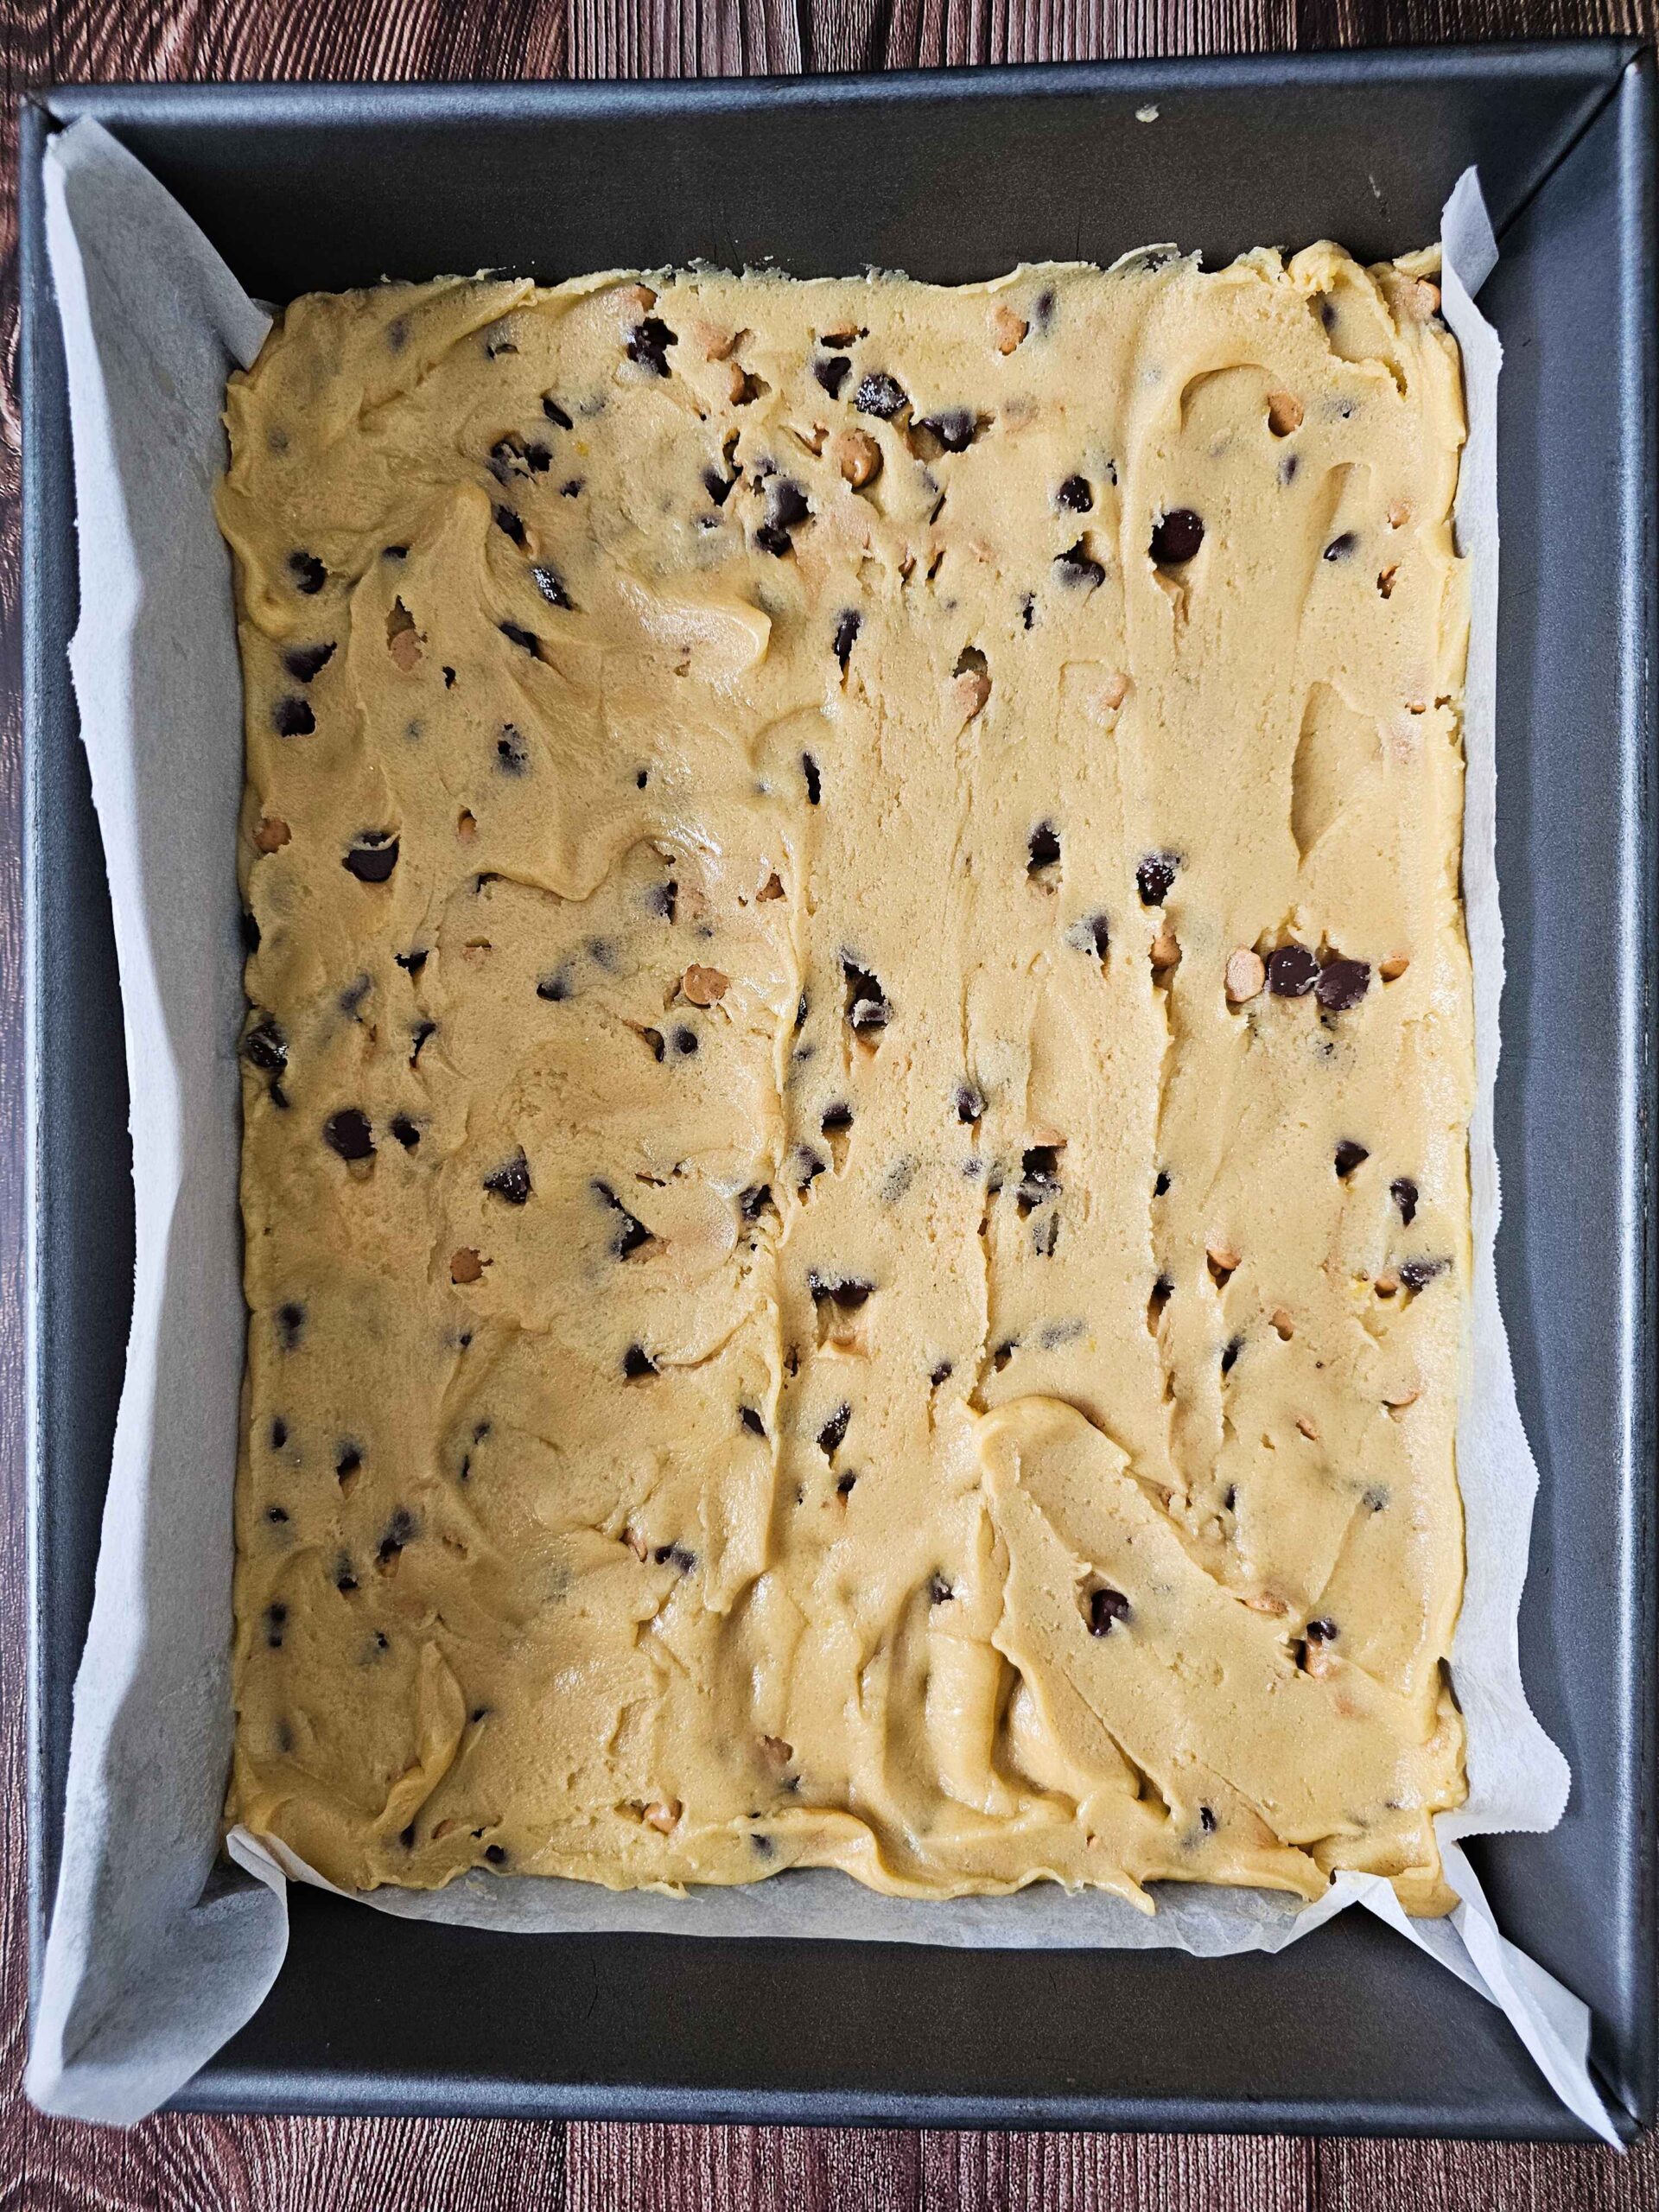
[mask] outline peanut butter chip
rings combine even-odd
[[[1215,1240],[1206,1244],[1206,1255],[1212,1268],[1221,1274],[1230,1274],[1240,1266],[1242,1256],[1236,1249],[1222,1240]]]
[[[756,895],[758,901],[762,902],[779,900],[785,897],[784,887],[778,874],[774,870],[769,876]]]
[[[1274,1310],[1271,1317],[1271,1325],[1281,1340],[1289,1340],[1294,1335],[1294,1318],[1288,1310],[1281,1306]]]
[[[1405,527],[1411,518],[1413,510],[1408,501],[1402,497],[1391,501],[1387,511],[1387,518],[1390,527],[1396,530]]]
[[[462,809],[457,819],[457,836],[462,842],[470,842],[475,838],[477,829],[475,817],[470,810]]]
[[[1379,963],[1379,975],[1385,982],[1396,980],[1405,973],[1410,965],[1409,957],[1403,954],[1396,954]]]
[[[477,1249],[462,1247],[453,1253],[450,1264],[451,1281],[458,1285],[474,1283],[481,1278],[484,1264]]]
[[[659,1801],[652,1801],[645,1806],[643,1817],[646,1823],[664,1834],[671,1833],[678,1823],[683,1808],[678,1800]]]
[[[639,1561],[643,1562],[646,1560],[649,1551],[648,1540],[642,1532],[631,1529],[625,1532],[623,1540]]]
[[[1412,1389],[1385,1395],[1383,1402],[1392,1414],[1398,1414],[1417,1402],[1421,1394],[1420,1389]]]
[[[841,475],[855,489],[861,489],[873,480],[881,467],[881,449],[876,439],[868,433],[855,429],[839,433],[831,449]]]
[[[972,721],[981,713],[990,696],[991,682],[988,675],[970,670],[954,677],[954,687],[958,705],[966,720]]]
[[[257,826],[254,835],[254,841],[258,850],[265,854],[271,854],[282,849],[289,842],[291,834],[289,824],[280,817],[263,817]]]
[[[1408,296],[1411,310],[1420,321],[1427,321],[1440,311],[1442,302],[1440,287],[1433,281],[1426,278],[1416,281]]]
[[[1270,431],[1275,437],[1285,437],[1300,428],[1304,420],[1304,406],[1294,394],[1281,390],[1268,394],[1268,420]]]
[[[1225,971],[1225,993],[1230,1004],[1243,1004],[1258,996],[1265,987],[1266,966],[1261,957],[1253,949],[1239,948],[1229,957]]]
[[[681,989],[683,995],[690,1003],[702,1008],[718,1002],[729,987],[729,978],[719,969],[694,963],[687,968],[681,980]]]
[[[422,658],[422,642],[414,619],[399,597],[387,616],[386,629],[388,650],[396,665],[405,673],[411,672]]]
[[[998,352],[1005,356],[1011,354],[1023,342],[1028,333],[1029,324],[1006,304],[999,304],[993,312],[991,319],[993,339]]]
[[[1108,712],[1115,711],[1122,706],[1128,696],[1129,689],[1129,677],[1122,671],[1113,671],[1103,683],[1098,695],[1100,705]]]
[[[1247,1595],[1243,1601],[1251,1611],[1274,1617],[1284,1617],[1288,1610],[1286,1602],[1270,1592],[1263,1592]]]
[[[1166,929],[1154,940],[1150,952],[1151,964],[1155,973],[1160,976],[1172,970],[1179,964],[1181,956],[1179,942],[1172,930]]]
[[[1310,1440],[1319,1440],[1319,1432],[1316,1423],[1308,1415],[1298,1416],[1295,1425],[1301,1434]]]

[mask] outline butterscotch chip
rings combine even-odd
[[[1242,1255],[1235,1246],[1223,1240],[1217,1239],[1206,1243],[1206,1255],[1212,1268],[1225,1275],[1236,1271],[1242,1262]]]
[[[288,844],[291,835],[289,824],[278,817],[262,817],[255,830],[254,842],[258,850],[265,854],[274,853]]]
[[[701,1007],[706,1007],[717,1002],[723,997],[729,986],[729,978],[719,969],[694,963],[687,968],[681,980],[681,993],[692,1004]]]
[[[1262,1592],[1247,1594],[1243,1601],[1249,1610],[1271,1617],[1282,1618],[1288,1612],[1288,1606],[1285,1601],[1271,1592]]]
[[[882,457],[880,446],[874,435],[855,428],[840,433],[833,442],[832,451],[840,474],[854,489],[861,489],[872,481],[880,468]]]
[[[1378,972],[1382,979],[1386,982],[1396,980],[1405,973],[1410,965],[1409,955],[1396,954],[1380,962]]]
[[[1402,498],[1396,498],[1390,502],[1387,511],[1387,518],[1390,527],[1396,530],[1405,527],[1411,519],[1413,512],[1409,502]]]
[[[1281,1340],[1288,1340],[1294,1336],[1294,1317],[1288,1310],[1281,1306],[1274,1311],[1271,1316],[1271,1325]]]
[[[1151,965],[1155,972],[1162,973],[1171,970],[1179,964],[1181,956],[1179,944],[1173,930],[1166,928],[1154,941],[1150,949]]]
[[[1310,1440],[1319,1440],[1319,1432],[1318,1426],[1311,1417],[1304,1414],[1297,1417],[1295,1426],[1301,1434]]]
[[[1289,435],[1302,426],[1305,412],[1302,402],[1294,393],[1281,390],[1268,394],[1268,426],[1273,435],[1279,437]]]
[[[461,1248],[453,1253],[450,1264],[451,1281],[457,1285],[474,1284],[481,1278],[484,1263],[478,1251],[471,1248]]]
[[[671,1833],[680,1820],[683,1808],[678,1800],[660,1801],[648,1802],[644,1810],[643,1818],[646,1824],[664,1834]]]
[[[477,832],[476,818],[470,810],[462,809],[458,817],[456,829],[457,836],[462,842],[470,842],[475,838]]]
[[[1028,334],[1029,324],[1007,304],[999,304],[993,311],[991,320],[994,341],[999,353],[1006,356],[1016,350]]]
[[[1230,1003],[1243,1004],[1258,996],[1265,987],[1267,971],[1264,961],[1252,948],[1239,948],[1229,957],[1225,971],[1225,994]]]
[[[953,678],[957,699],[965,719],[971,720],[978,715],[988,700],[991,690],[991,682],[988,675],[977,671],[965,671]]]

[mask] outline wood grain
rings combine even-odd
[[[1089,2212],[1104,2207],[1191,2212],[1616,2212],[1659,2206],[1659,2155],[1650,2137],[1630,2155],[1550,2147],[1200,2137],[1170,2138],[965,2133],[160,2117],[125,2134],[41,2120],[21,2099],[27,1967],[23,1917],[22,1708],[21,999],[18,442],[14,191],[16,100],[36,83],[98,79],[524,78],[786,73],[1621,32],[1652,35],[1656,0],[6,0],[0,27],[0,2212],[830,2212],[1006,2207],[1012,2212]]]

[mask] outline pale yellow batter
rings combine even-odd
[[[1370,272],[1325,245],[1203,274],[1188,260],[1023,270],[986,288],[722,277],[445,283],[296,302],[228,398],[233,456],[220,514],[236,554],[247,696],[245,1145],[249,1415],[238,1494],[236,1815],[345,1885],[439,1885],[475,1865],[626,1885],[743,1881],[815,1864],[909,1895],[1088,1882],[1137,1900],[1164,1878],[1264,1885],[1314,1897],[1338,1866],[1382,1870],[1418,1910],[1446,1903],[1430,1816],[1462,1796],[1462,1727],[1444,1673],[1463,1557],[1452,1448],[1465,1282],[1471,1000],[1459,900],[1464,589],[1448,521],[1463,432],[1459,364],[1423,260]]]

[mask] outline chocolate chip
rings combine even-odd
[[[1348,958],[1336,958],[1326,961],[1315,986],[1315,995],[1319,1005],[1331,1013],[1351,1010],[1363,1000],[1369,988],[1371,972],[1369,963]]]
[[[745,1220],[753,1222],[773,1203],[770,1184],[749,1185],[740,1195],[738,1200],[741,1213]]]
[[[1431,1281],[1448,1268],[1450,1262],[1443,1258],[1427,1258],[1418,1257],[1403,1262],[1399,1269],[1401,1281],[1408,1289],[1414,1293],[1421,1291]]]
[[[1052,1257],[1057,1249],[1060,1230],[1060,1220],[1058,1214],[1051,1212],[1041,1215],[1032,1225],[1032,1239],[1033,1250],[1038,1257]]]
[[[977,418],[972,410],[957,407],[923,420],[917,427],[931,434],[945,452],[955,454],[964,450],[974,442],[978,431]]]
[[[741,1424],[746,1431],[763,1440],[766,1436],[766,1430],[763,1418],[758,1410],[752,1407],[745,1405],[740,1408],[740,1417]]]
[[[411,1033],[411,1048],[410,1055],[410,1065],[415,1065],[426,1042],[437,1030],[438,1026],[434,1020],[423,1019],[416,1024]]]
[[[1065,941],[1071,947],[1090,954],[1097,959],[1105,960],[1109,948],[1109,932],[1108,918],[1103,912],[1080,918],[1069,925],[1065,932]]]
[[[623,1354],[622,1369],[625,1377],[631,1380],[657,1376],[658,1370],[656,1362],[639,1344],[631,1344]]]
[[[849,1425],[851,1411],[850,1404],[843,1402],[822,1426],[817,1436],[818,1449],[830,1459],[843,1442]]]
[[[283,1632],[288,1618],[288,1608],[283,1603],[276,1602],[267,1606],[264,1615],[268,1648],[274,1649],[281,1649],[283,1642]]]
[[[850,359],[842,354],[818,358],[812,365],[812,372],[818,384],[832,397],[838,397],[852,366]]]
[[[1033,1207],[1058,1197],[1062,1190],[1058,1170],[1058,1147],[1043,1145],[1025,1148],[1021,1157],[1021,1182],[1019,1197],[1027,1206]]]
[[[397,866],[399,855],[399,839],[388,831],[365,831],[342,858],[342,866],[364,884],[379,884],[387,880]]]
[[[289,1434],[288,1425],[283,1418],[277,1416],[271,1421],[269,1434],[270,1446],[273,1451],[281,1451],[287,1444]]]
[[[538,654],[539,641],[533,633],[517,624],[504,620],[498,625],[500,632],[512,643],[534,656]]]
[[[1090,553],[1087,538],[1084,537],[1055,556],[1055,563],[1062,582],[1069,586],[1094,588],[1105,582],[1104,566]]]
[[[1209,1805],[1200,1805],[1199,1809],[1199,1820],[1201,1831],[1206,1834],[1214,1834],[1217,1827],[1217,1815]]]
[[[573,427],[571,416],[554,397],[551,394],[543,394],[541,404],[544,416],[563,429],[569,430]]]
[[[817,1177],[825,1172],[827,1163],[813,1148],[804,1144],[797,1147],[792,1156],[795,1163],[798,1190],[804,1191]]]
[[[1335,1622],[1326,1616],[1308,1620],[1305,1633],[1309,1642],[1325,1643],[1338,1640],[1338,1630]]]
[[[416,949],[405,953],[394,956],[396,964],[405,969],[413,977],[419,977],[429,957],[429,950],[423,949]]]
[[[346,1108],[336,1111],[325,1123],[323,1134],[327,1143],[342,1160],[352,1161],[370,1157],[375,1150],[369,1120],[358,1108]]]
[[[306,1317],[305,1306],[296,1302],[289,1301],[284,1303],[276,1309],[276,1318],[282,1349],[289,1352],[297,1347],[302,1332]]]
[[[642,1039],[652,1052],[653,1058],[660,1065],[664,1056],[664,1041],[661,1033],[653,1027],[647,1027],[641,1029],[639,1033]]]
[[[393,1116],[390,1126],[391,1133],[397,1142],[407,1151],[416,1147],[421,1141],[419,1127],[407,1116],[399,1114]]]
[[[297,696],[289,695],[278,700],[272,709],[272,724],[277,734],[286,739],[314,734],[316,726],[315,715],[308,702]]]
[[[950,1377],[953,1371],[953,1363],[948,1360],[942,1360],[936,1364],[930,1373],[930,1383],[935,1389],[941,1387]]]
[[[284,668],[295,682],[308,685],[333,657],[337,647],[333,641],[318,645],[288,649],[283,656]]]
[[[1275,949],[1267,958],[1268,988],[1275,995],[1294,998],[1305,995],[1316,986],[1319,973],[1318,963],[1311,951],[1294,940]]]
[[[456,681],[456,672],[453,666],[445,665],[442,671],[446,689],[453,689]]]
[[[1086,478],[1079,474],[1073,474],[1062,481],[1055,493],[1055,503],[1061,510],[1076,513],[1085,513],[1092,511],[1093,502],[1092,492]]]
[[[1220,1365],[1223,1376],[1230,1374],[1236,1362],[1243,1344],[1243,1338],[1236,1334],[1228,1342],[1223,1351]]]
[[[604,1180],[595,1179],[592,1186],[595,1194],[619,1217],[612,1243],[613,1256],[624,1261],[639,1249],[652,1241],[652,1233],[629,1210],[617,1196],[613,1187]]]
[[[327,572],[321,561],[308,552],[295,551],[288,556],[288,569],[299,591],[307,595],[315,595],[321,591],[327,581]]]
[[[671,1039],[676,1052],[683,1057],[696,1054],[699,1048],[699,1040],[696,1033],[688,1026],[680,1025],[673,1031]]]
[[[672,925],[676,918],[678,887],[677,880],[671,878],[661,884],[652,887],[646,895],[647,909],[653,914]]]
[[[1019,1338],[1011,1338],[1002,1341],[995,1347],[992,1357],[994,1370],[1000,1374],[1006,1370],[1019,1345]]]
[[[522,775],[528,770],[529,756],[524,742],[514,726],[507,724],[497,741],[498,762],[504,772],[513,776]]]
[[[1171,1179],[1167,1172],[1160,1170],[1154,1177],[1154,1195],[1160,1198],[1166,1194],[1171,1185]]]
[[[787,531],[772,523],[762,523],[754,531],[754,543],[762,550],[780,559],[787,556],[792,550],[792,541]]]
[[[349,1560],[343,1555],[336,1564],[334,1571],[334,1587],[344,1595],[357,1590],[359,1586]]]
[[[1033,628],[1036,617],[1036,605],[1034,595],[1026,593],[1020,601],[1020,610],[1023,627],[1027,632]]]
[[[1335,1172],[1339,1179],[1346,1179],[1370,1155],[1367,1148],[1351,1139],[1344,1139],[1338,1143],[1334,1155]]]
[[[552,607],[568,611],[574,611],[574,603],[558,572],[548,563],[539,563],[531,565],[531,575],[541,596]]]
[[[1136,871],[1136,883],[1141,903],[1148,906],[1161,904],[1166,897],[1174,881],[1179,865],[1178,855],[1168,852],[1147,854],[1139,863]]]
[[[527,1160],[523,1147],[518,1147],[505,1162],[483,1178],[483,1187],[503,1198],[509,1205],[521,1208],[532,1193],[532,1185]]]
[[[804,753],[800,758],[809,804],[816,806],[821,802],[821,779],[819,768],[813,756],[809,753]]]
[[[970,1124],[982,1119],[987,1109],[987,1102],[977,1084],[965,1081],[957,1087],[955,1096],[955,1106],[958,1120],[964,1124]]]
[[[828,1278],[811,1271],[807,1276],[807,1288],[816,1306],[830,1302],[844,1313],[861,1309],[873,1293],[874,1286],[870,1281],[851,1278]]]
[[[908,395],[893,377],[884,372],[876,372],[866,374],[860,381],[855,391],[854,404],[858,411],[885,420],[892,420],[908,403]]]
[[[861,1035],[874,1035],[883,1029],[891,1019],[891,1007],[877,978],[843,957],[842,966],[846,986],[846,1017],[853,1030]]]
[[[769,520],[783,531],[791,531],[810,518],[811,511],[804,490],[793,479],[774,475],[767,483]]]
[[[258,950],[261,943],[261,933],[257,918],[248,909],[243,908],[239,916],[239,937],[245,953],[250,957]]]
[[[406,558],[408,549],[406,545],[390,544],[382,548],[382,557],[390,560],[400,562]]]
[[[497,504],[493,508],[493,522],[515,545],[524,550],[528,544],[527,532],[522,519],[515,511],[504,504]]]
[[[824,1110],[821,1122],[821,1129],[826,1135],[840,1133],[850,1128],[854,1119],[852,1109],[843,1102],[837,1102]]]
[[[536,987],[536,994],[538,998],[548,1002],[558,1002],[568,999],[571,994],[571,982],[567,972],[560,971],[539,979]]]
[[[1403,1224],[1409,1227],[1414,1218],[1419,1201],[1418,1185],[1408,1178],[1401,1177],[1390,1183],[1390,1194],[1400,1211]]]
[[[244,1039],[243,1050],[251,1064],[265,1074],[277,1077],[286,1070],[288,1060],[288,1046],[284,1032],[273,1016],[263,1012]]]
[[[855,1473],[848,1472],[839,1477],[836,1486],[837,1495],[843,1497],[849,1495],[855,1484],[857,1478]]]
[[[1059,835],[1051,822],[1042,821],[1030,833],[1028,838],[1027,873],[1033,874],[1046,868],[1056,865],[1060,861],[1061,849]]]
[[[628,358],[659,377],[667,378],[671,372],[666,355],[667,348],[677,343],[677,336],[657,316],[646,316],[631,333],[626,344]]]
[[[1324,549],[1322,556],[1325,561],[1333,563],[1344,559],[1353,552],[1357,543],[1357,534],[1351,531],[1345,531],[1334,537]]]
[[[279,1505],[272,1505],[267,1509],[265,1517],[268,1522],[274,1524],[283,1524],[288,1522],[289,1516],[286,1510]]]
[[[1120,1622],[1127,1623],[1132,1616],[1129,1600],[1121,1592],[1109,1587],[1098,1587],[1090,1593],[1088,1624],[1089,1631],[1093,1637],[1103,1637],[1109,1634],[1115,1624]]]
[[[416,1520],[408,1509],[400,1507],[394,1513],[379,1542],[377,1552],[378,1559],[383,1565],[401,1552],[417,1535]]]
[[[930,1603],[936,1605],[952,1601],[955,1596],[954,1589],[937,1570],[930,1578],[927,1586],[927,1592]]]
[[[1048,287],[1038,295],[1033,304],[1032,319],[1039,334],[1046,334],[1052,324],[1056,305],[1056,296],[1052,287]]]
[[[344,1442],[338,1446],[335,1461],[335,1471],[338,1478],[343,1482],[359,1470],[362,1464],[362,1452],[354,1443]]]
[[[1192,511],[1182,508],[1172,511],[1155,521],[1149,544],[1150,557],[1160,566],[1179,566],[1190,562],[1198,553],[1204,539],[1205,527],[1201,518]]]

